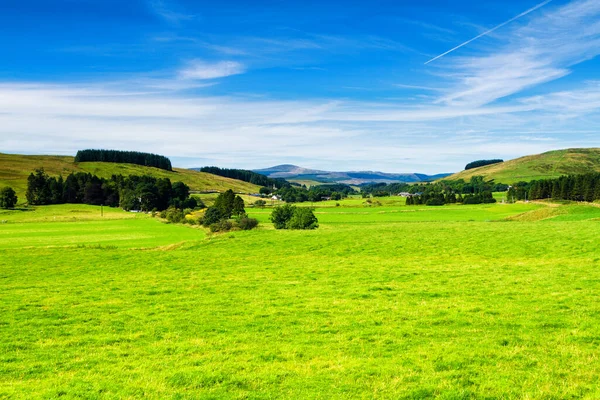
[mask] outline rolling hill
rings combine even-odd
[[[575,148],[570,149],[551,151],[535,155],[526,156],[500,163],[463,171],[444,178],[450,180],[461,179],[468,180],[473,176],[484,176],[486,180],[493,180],[498,183],[511,184],[520,181],[529,181],[538,179],[553,178],[570,174],[580,174],[592,172],[600,172],[600,148]]]
[[[51,176],[63,175],[64,177],[72,172],[88,172],[100,177],[109,178],[112,174],[131,175],[150,175],[159,178],[169,178],[172,182],[181,181],[185,183],[194,191],[207,191],[211,190],[222,191],[232,188],[235,192],[250,193],[257,192],[259,187],[250,183],[206,173],[194,171],[186,169],[174,168],[172,172],[156,168],[129,164],[123,164],[100,162],[90,162],[74,163],[74,157],[67,156],[21,155],[0,153],[0,187],[11,186],[16,191],[20,201],[24,200],[27,183],[27,178],[34,169],[41,167]]]
[[[255,170],[253,171],[267,176],[271,178],[283,178],[290,181],[299,183],[312,182],[315,184],[322,183],[341,183],[355,185],[363,183],[376,182],[383,182],[387,183],[402,182],[410,183],[434,180],[450,175],[446,174],[430,175],[414,173],[387,173],[376,171],[359,171],[337,172],[310,169],[288,164],[284,164],[268,168]]]

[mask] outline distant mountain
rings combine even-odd
[[[378,183],[382,182],[387,183],[401,182],[410,183],[415,182],[430,181],[442,178],[451,174],[444,174],[430,175],[414,173],[387,173],[376,171],[358,171],[336,172],[310,169],[290,164],[284,164],[268,168],[255,170],[253,171],[267,176],[271,178],[283,178],[290,181],[314,181],[322,183],[341,183],[357,185],[364,183]]]
[[[511,184],[521,181],[556,178],[563,175],[588,173],[593,172],[600,172],[600,148],[575,148],[551,151],[540,154],[526,156],[496,164],[479,167],[459,172],[448,177],[448,179],[461,179],[468,180],[473,176],[482,176],[487,180],[493,180],[497,183]]]

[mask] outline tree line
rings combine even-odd
[[[600,173],[590,173],[588,174],[572,175],[564,176],[554,179],[535,180],[530,182],[520,182],[513,185],[508,192],[508,198],[510,201],[514,200],[524,200],[549,199],[560,200],[583,201],[592,202],[600,199]]]
[[[465,167],[465,171],[466,170],[472,169],[488,165],[490,165],[504,162],[504,160],[500,159],[492,159],[488,160],[479,160],[468,163]]]
[[[182,182],[171,183],[170,178],[156,178],[148,175],[138,176],[130,176],[114,175],[109,179],[101,178],[90,173],[74,172],[68,175],[64,180],[62,176],[56,177],[51,177],[41,168],[28,175],[26,197],[29,205],[40,205],[74,203],[120,207],[126,210],[158,211],[173,207],[180,209],[197,207],[198,203],[196,199],[189,197],[189,187]]]
[[[84,150],[79,150],[75,157],[75,162],[102,162],[123,163],[127,163],[158,168],[169,171],[172,171],[171,161],[165,156],[149,153],[130,151],[109,150],[99,149],[88,149]]]
[[[417,194],[434,191],[443,192],[452,192],[456,194],[467,195],[472,195],[479,194],[483,192],[498,192],[508,190],[509,185],[498,183],[486,182],[482,176],[474,176],[467,183],[464,179],[452,180],[442,180],[438,182],[418,183],[413,184],[403,183],[393,183],[389,184],[383,183],[373,183],[360,185],[362,197],[384,197],[396,195],[400,193]]]
[[[427,205],[434,206],[457,203],[468,204],[496,203],[492,191],[502,191],[507,189],[509,185],[499,185],[484,181],[483,176],[473,176],[468,183],[461,179],[456,181],[444,180],[437,182],[420,185],[421,192],[416,192],[407,198],[407,205]]]
[[[494,203],[497,201],[493,196],[492,192],[487,191],[475,194],[468,194],[464,196],[461,194],[457,194],[452,191],[445,191],[441,192],[431,191],[433,192],[428,192],[418,195],[407,196],[406,205],[418,205],[439,206],[447,204],[453,204],[457,203],[462,204],[473,204]]]
[[[325,185],[317,185],[306,188],[305,186],[299,187],[291,186],[283,187],[273,193],[281,197],[281,199],[287,203],[318,202],[331,199],[332,200],[340,200],[347,197],[348,195],[358,193],[351,186],[343,184],[330,184]]]
[[[290,186],[290,183],[281,178],[270,178],[264,175],[249,170],[220,168],[215,166],[207,166],[199,169],[199,171],[229,178],[235,179],[265,187],[279,189],[286,186]]]

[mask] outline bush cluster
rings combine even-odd
[[[276,229],[314,229],[318,228],[318,221],[311,208],[305,207],[297,207],[286,203],[285,205],[275,208],[272,213],[270,218]]]
[[[213,232],[224,232],[235,229],[248,230],[255,228],[258,224],[258,220],[248,217],[245,211],[245,205],[243,199],[235,194],[232,190],[227,190],[226,192],[219,194],[213,206],[207,208],[202,218],[198,223],[208,228]]]

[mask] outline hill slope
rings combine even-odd
[[[27,184],[27,178],[34,169],[41,167],[51,176],[57,176],[61,174],[65,177],[72,172],[88,172],[100,177],[109,178],[112,174],[131,175],[149,175],[159,178],[169,178],[172,182],[181,181],[185,183],[194,191],[216,190],[221,191],[231,189],[237,192],[249,193],[258,192],[259,186],[237,180],[218,176],[211,174],[184,169],[174,168],[172,172],[156,168],[136,165],[99,162],[92,162],[74,163],[74,157],[66,156],[43,156],[6,154],[0,153],[0,187],[9,186],[13,187],[19,197],[19,201],[24,201]]]
[[[446,178],[450,180],[459,179],[469,180],[473,176],[484,176],[486,180],[493,180],[499,183],[511,184],[520,181],[529,181],[538,179],[555,178],[563,175],[596,172],[600,172],[600,148],[587,148],[583,149],[569,149],[552,151],[540,154],[527,156],[496,164],[481,167],[459,172]]]
[[[271,178],[282,178],[294,182],[312,181],[318,183],[334,183],[357,184],[372,182],[384,182],[388,183],[399,182],[404,182],[408,183],[425,181],[437,179],[450,174],[429,175],[414,173],[387,173],[376,171],[357,171],[337,172],[318,170],[314,170],[288,164],[284,164],[268,168],[255,170],[253,171],[267,176]]]

